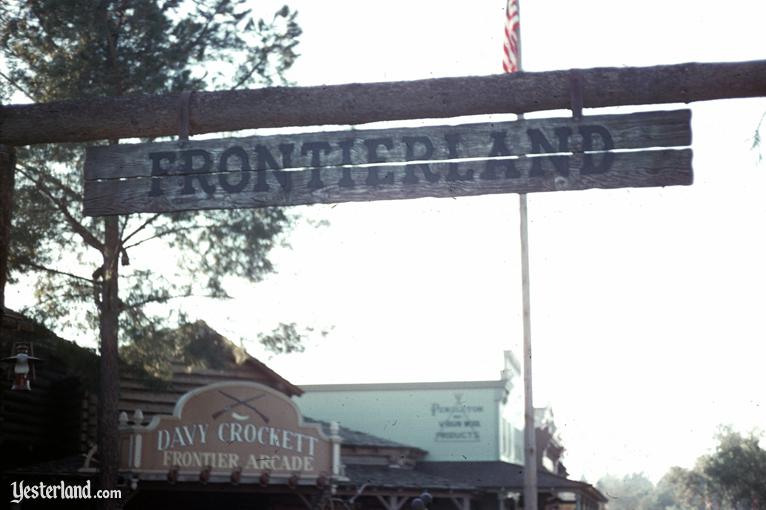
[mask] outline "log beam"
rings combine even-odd
[[[541,72],[523,72],[485,76],[429,79],[412,81],[304,87],[278,87],[239,91],[195,92],[190,98],[190,134],[198,134],[256,128],[317,125],[353,125],[379,121],[451,117],[497,113],[517,113],[570,108],[570,70]],[[44,143],[82,142],[105,139],[178,135],[178,115],[179,93],[153,96],[101,97],[41,104],[5,105],[0,108],[0,144],[17,145]],[[582,84],[583,106],[587,108],[627,105],[681,103],[720,99],[766,96],[766,60],[731,63],[692,63],[646,67],[596,68],[577,71]]]

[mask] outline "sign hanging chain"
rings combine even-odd
[[[178,111],[179,139],[179,144],[182,145],[189,141],[190,108],[190,103],[192,91],[188,90],[183,90],[179,96]]]
[[[575,69],[571,69],[569,78],[570,84],[570,98],[572,115],[575,120],[582,120],[583,98],[583,92],[582,77],[579,71]]]

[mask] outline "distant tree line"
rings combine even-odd
[[[721,429],[717,436],[718,443],[714,452],[700,457],[691,469],[673,467],[654,485],[644,474],[632,474],[620,478],[608,475],[598,481],[597,486],[609,499],[608,510],[753,510],[766,508],[766,451],[760,445],[760,436],[754,433],[743,435],[727,427]]]

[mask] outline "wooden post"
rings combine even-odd
[[[10,245],[10,230],[12,218],[15,162],[16,157],[14,148],[6,145],[0,145],[0,324],[4,315],[4,294],[8,271],[8,264]]]
[[[407,496],[401,496],[393,495],[385,496],[377,495],[376,497],[384,507],[387,510],[401,510],[408,498]]]
[[[101,489],[113,489],[117,487],[119,456],[118,416],[119,382],[118,362],[118,336],[119,324],[118,319],[120,311],[118,267],[120,238],[118,216],[107,216],[105,220],[105,247],[103,255],[103,271],[100,308],[100,334],[98,430],[98,447]],[[104,499],[99,501],[102,509],[119,508],[119,501],[114,499]]]
[[[336,421],[332,421],[330,425],[330,440],[332,444],[332,450],[331,454],[332,458],[332,476],[335,477],[341,476],[341,470],[342,466],[341,459],[341,443],[342,439],[339,433],[339,423]]]
[[[471,499],[470,496],[454,496],[449,498],[451,499],[457,509],[458,510],[470,510],[470,503]]]

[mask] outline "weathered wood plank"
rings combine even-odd
[[[579,189],[687,185],[692,183],[691,149],[600,153],[529,157],[457,162],[344,168],[334,167],[295,171],[240,172],[236,177],[231,174],[175,176],[85,182],[84,214],[97,216],[138,212],[164,212],[200,209],[277,206],[356,201],[387,200],[427,197],[450,197],[502,193],[523,193]],[[225,191],[225,186],[231,189],[242,188],[238,191]]]
[[[38,423],[34,424],[30,423],[21,423],[12,418],[10,418],[2,423],[2,434],[9,436],[16,435],[33,439],[36,441],[42,442],[46,440],[47,434],[50,430],[49,426],[43,423]]]
[[[15,176],[15,159],[16,157],[14,148],[4,145],[0,145],[0,325],[1,325],[5,314],[4,301],[4,294],[8,271],[8,267],[11,223],[13,210],[13,199]]]
[[[135,409],[141,409],[145,415],[154,414],[172,414],[175,404],[170,404],[158,402],[144,402],[124,401],[120,401],[118,409],[128,411],[130,416]]]
[[[178,399],[178,396],[183,392],[153,391],[132,391],[122,389],[120,396],[120,400],[121,404],[125,402],[137,403],[144,402],[149,402],[175,405]]]
[[[27,412],[27,409],[7,406],[3,411],[5,419],[9,422],[20,425],[28,424],[36,426],[44,426],[50,422],[48,414],[43,412]]]
[[[562,118],[531,119],[507,122],[391,129],[361,130],[292,134],[288,135],[191,141],[181,144],[174,142],[96,146],[88,148],[85,166],[85,180],[159,175],[178,175],[203,172],[325,167],[387,162],[426,161],[557,152],[687,146],[691,143],[690,110],[591,116],[576,120],[570,117]]]
[[[195,92],[190,100],[190,134],[196,134],[268,127],[323,125],[353,125],[378,121],[429,118],[442,118],[497,113],[519,113],[570,108],[571,70],[523,72],[473,77],[442,78],[413,81],[306,87],[278,87],[239,91]],[[33,105],[11,105],[0,107],[0,144],[19,145],[52,142],[56,143],[139,137],[178,135],[178,115],[179,93],[157,96],[134,96],[94,98]],[[757,97],[766,95],[766,60],[748,62],[720,63],[692,63],[647,67],[594,68],[578,70],[585,108],[627,105],[681,103],[728,98]]]

